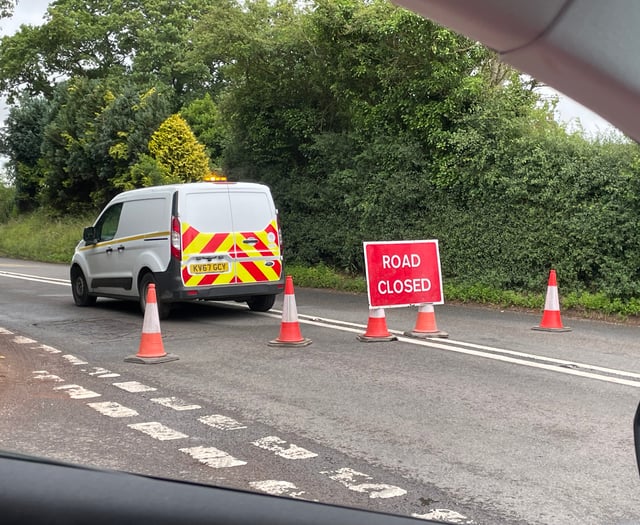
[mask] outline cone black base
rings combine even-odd
[[[535,326],[537,327],[532,327],[532,330],[538,331],[553,332],[568,332],[572,331],[572,329],[568,327],[554,328]]]
[[[304,347],[310,345],[312,342],[312,340],[306,338],[301,341],[292,342],[286,341],[273,340],[268,342],[268,346],[275,347]]]
[[[438,338],[448,338],[449,334],[443,331],[429,332],[406,331],[404,334],[405,336],[419,339]]]
[[[393,335],[376,337],[370,337],[363,334],[364,335],[359,335],[358,334],[357,339],[362,342],[383,342],[396,341],[397,337]]]
[[[125,362],[129,362],[139,364],[155,364],[168,362],[177,360],[180,358],[172,354],[166,354],[165,356],[159,357],[140,357],[136,355],[129,356],[124,359]]]

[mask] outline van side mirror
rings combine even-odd
[[[85,227],[83,231],[83,239],[87,245],[91,245],[97,243],[95,227],[91,226],[89,227]]]

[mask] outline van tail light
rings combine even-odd
[[[181,227],[179,219],[175,216],[173,216],[171,222],[171,256],[177,259],[177,260],[181,260],[182,256],[181,245]]]

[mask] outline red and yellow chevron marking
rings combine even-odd
[[[278,281],[280,279],[281,271],[281,265],[280,261],[273,261],[273,266],[267,266],[265,261],[258,261],[254,262],[248,261],[238,261],[236,268],[238,282],[242,282],[246,283],[253,282]]]
[[[225,233],[202,233],[186,223],[182,223],[183,264],[181,270],[184,284],[189,287],[231,284],[276,281],[280,279],[282,271],[277,225],[273,220],[264,230],[255,232]],[[189,271],[188,260],[192,254],[202,254],[220,253],[227,253],[236,261],[231,263],[230,271],[223,274],[204,274],[192,275]],[[269,261],[270,267],[265,260],[252,261],[244,259],[259,258],[276,256],[276,260]],[[256,244],[243,244],[243,240],[253,238],[258,239]],[[274,241],[270,242],[269,237],[270,233]]]
[[[227,253],[233,251],[233,235],[229,233],[214,233],[216,234],[200,233],[194,228],[188,225],[183,225],[182,241],[183,247],[183,256],[193,254],[223,252]]]
[[[277,223],[273,220],[264,230],[252,232],[240,232],[236,234],[236,269],[237,281],[245,283],[254,282],[277,281],[280,279],[282,266],[279,260],[271,261],[272,265],[268,266],[266,261],[261,260],[255,261],[245,261],[244,259],[256,257],[280,257],[280,249],[278,239]],[[244,244],[243,240],[254,238],[259,241],[254,244]],[[269,237],[270,235],[274,240],[270,242]]]
[[[278,239],[278,234],[276,222],[272,221],[264,230],[253,232],[240,232],[236,234],[236,251],[237,257],[247,257],[258,256],[279,257],[280,253],[280,249]],[[253,238],[259,241],[255,244],[246,244],[242,241]],[[269,234],[274,238],[273,242],[269,242]]]

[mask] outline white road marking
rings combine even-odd
[[[426,520],[435,520],[457,525],[473,525],[475,522],[463,515],[451,510],[445,509],[435,509],[425,514],[419,514],[415,513],[411,515],[413,517]]]
[[[265,480],[261,481],[250,482],[249,485],[254,489],[275,496],[285,496],[293,498],[300,498],[305,492],[298,489],[295,484],[287,481],[271,480]]]
[[[13,338],[13,342],[17,344],[33,344],[37,343],[37,341],[27,337],[21,336],[17,336]]]
[[[40,371],[35,371],[31,372],[34,374],[34,379],[47,380],[51,380],[57,382],[63,382],[64,380],[58,376],[56,375],[50,374],[48,371],[44,370],[38,370]]]
[[[246,426],[235,420],[229,417],[222,415],[211,415],[207,416],[199,417],[199,421],[207,425],[215,428],[221,430],[238,430],[247,428]]]
[[[101,403],[87,403],[88,406],[94,409],[104,415],[110,417],[114,418],[131,417],[139,415],[137,411],[133,409],[128,408],[115,402],[103,402]]]
[[[4,271],[0,271],[0,276],[37,282],[41,282],[51,284],[62,285],[70,287],[71,285],[70,281],[62,279],[56,278],[45,278],[37,276]]]
[[[156,391],[157,389],[140,383],[136,381],[128,381],[130,382],[117,383],[113,383],[113,385],[121,389],[131,393],[136,393],[150,391]]]
[[[99,378],[111,378],[120,377],[120,374],[111,372],[110,370],[100,367],[93,367],[93,371],[92,372],[88,372],[88,374],[92,376],[96,376]]]
[[[196,410],[201,408],[201,406],[196,404],[188,404],[176,397],[167,397],[163,398],[154,398],[150,400],[153,402],[177,411]]]
[[[172,429],[158,422],[148,422],[144,423],[130,424],[128,427],[142,432],[157,440],[163,441],[187,438],[187,435]]]
[[[62,358],[69,362],[71,364],[75,366],[83,365],[88,364],[88,362],[70,354],[67,354],[62,356]]]
[[[5,335],[13,335],[13,332],[9,331],[8,329],[2,328],[0,326],[0,334]]]
[[[235,458],[227,453],[213,447],[209,447],[197,446],[199,447],[183,448],[179,450],[189,455],[200,462],[212,468],[226,468],[246,465],[246,462]]]
[[[371,499],[399,497],[405,495],[407,491],[396,486],[384,484],[372,483],[367,482],[372,479],[369,475],[359,472],[349,468],[342,468],[335,471],[329,471],[321,472],[321,474],[327,474],[331,479],[339,482],[352,491],[363,493],[368,493]]]
[[[587,372],[569,367],[576,367],[626,377],[640,379],[640,373],[619,370],[582,363],[551,358],[534,354],[527,354],[504,349],[451,340],[446,343],[403,337],[403,331],[389,330],[390,332],[399,336],[398,340],[405,343],[490,359],[513,364],[546,370],[554,372],[638,388],[640,388],[640,382]],[[366,325],[310,316],[299,315],[299,322],[305,324],[358,334],[366,330]],[[280,319],[282,315],[277,315],[278,310],[272,310],[268,312],[254,312],[254,314],[276,319]],[[492,353],[474,350],[473,349],[494,351],[498,353]],[[524,359],[515,358],[508,356],[517,356]],[[530,361],[523,358],[531,359],[535,361]],[[461,348],[462,345],[469,348]]]
[[[69,384],[58,387],[55,387],[54,390],[65,390],[72,399],[84,399],[98,397],[102,395],[84,388],[78,385],[73,384]]]
[[[277,455],[286,459],[298,460],[299,459],[305,459],[317,457],[317,454],[293,444],[290,444],[288,448],[284,448],[282,445],[288,443],[276,436],[268,436],[251,443],[260,448],[273,452]]]
[[[40,344],[37,349],[41,349],[51,354],[57,354],[61,353],[61,351],[55,348],[44,344]]]

